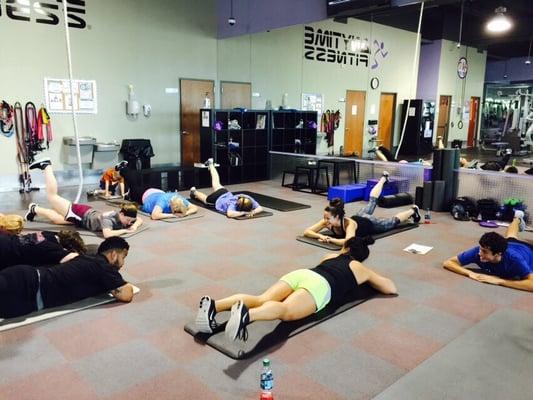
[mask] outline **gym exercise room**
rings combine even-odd
[[[533,398],[533,10],[531,0],[0,0],[0,34],[3,38],[0,95],[0,400],[216,399],[521,400]]]

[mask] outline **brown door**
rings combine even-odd
[[[365,102],[366,92],[362,91],[357,91],[347,90],[346,95],[345,123],[344,146],[344,154],[362,156],[363,138],[365,107]]]
[[[239,82],[221,82],[221,108],[226,109],[231,109],[236,107],[243,108],[251,108],[251,83]]]
[[[180,79],[180,113],[181,129],[180,133],[181,141],[181,165],[193,165],[193,163],[202,161],[200,158],[200,110],[203,106],[206,94],[211,101],[211,108],[214,108],[214,81],[208,80]]]
[[[396,104],[396,93],[381,93],[380,100],[380,105],[378,127],[378,143],[383,146],[390,150],[391,150],[392,146],[394,123]]]
[[[477,124],[478,118],[478,114],[480,99],[479,97],[471,97],[470,103],[469,124],[467,142],[467,147],[475,147],[476,140]]]
[[[447,146],[449,126],[449,120],[451,105],[451,96],[446,96],[442,95],[444,96],[440,96],[439,105],[439,109],[437,131],[437,137],[442,136],[444,145]]]

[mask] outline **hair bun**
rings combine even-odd
[[[342,199],[338,198],[332,198],[334,199],[330,200],[329,205],[332,207],[337,207],[337,208],[345,206],[344,205],[344,203]]]

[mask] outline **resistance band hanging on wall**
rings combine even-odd
[[[13,107],[5,101],[2,101],[2,103],[0,106],[0,130],[2,134],[6,137],[10,137],[13,135],[14,131],[13,111]]]

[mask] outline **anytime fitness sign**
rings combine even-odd
[[[58,25],[60,21],[60,16],[63,15],[63,11],[59,9],[59,4],[63,4],[63,0],[49,0],[45,2],[29,0],[0,0],[0,18],[7,18],[18,21],[31,22],[33,21],[40,24]],[[69,20],[68,26],[74,28],[84,29],[87,25],[85,20],[82,16],[86,13],[84,0],[66,0],[67,4],[67,13]]]
[[[389,54],[385,49],[384,43],[374,40],[372,50],[370,47],[368,39],[352,35],[347,35],[343,33],[330,30],[315,29],[310,26],[305,26],[304,35],[304,57],[308,60],[352,66],[361,66],[368,67],[371,62],[370,68],[375,69],[379,66],[378,57],[384,58]]]

